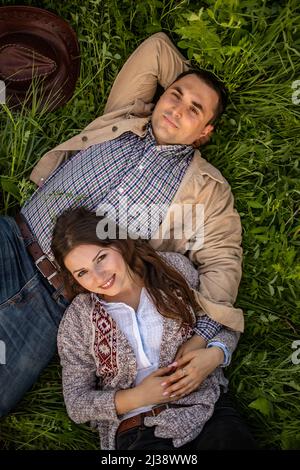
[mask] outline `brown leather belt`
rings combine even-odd
[[[57,290],[61,290],[61,294],[69,300],[63,288],[63,282],[61,274],[58,271],[56,267],[43,252],[41,248],[35,239],[23,215],[19,213],[14,217],[17,223],[24,241],[30,242],[26,247],[28,252],[32,257],[34,261],[35,265],[44,278]]]
[[[156,416],[160,413],[170,407],[166,404],[154,408],[148,411],[134,416],[124,420],[121,422],[117,430],[117,434],[127,431],[135,427],[138,427],[144,424],[144,418],[147,417],[152,417]]]

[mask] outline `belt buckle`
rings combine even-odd
[[[161,410],[160,411],[160,412],[164,410],[164,409],[168,409],[169,408],[169,404],[167,402],[166,404],[156,407],[152,408],[151,411],[153,417],[156,417],[157,415],[156,413],[155,415],[155,410],[159,408],[166,407],[164,408]]]
[[[48,282],[54,287],[51,281],[52,278],[58,274],[59,274],[56,268],[56,267],[50,259],[44,254],[36,260],[35,263],[36,266],[39,271]],[[48,261],[53,267],[55,271],[51,274],[49,276],[45,276],[38,264],[44,260],[48,260]]]

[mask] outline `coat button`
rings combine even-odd
[[[115,132],[119,129],[118,128],[117,126],[113,126],[112,129],[113,132]]]
[[[88,140],[88,137],[84,135],[84,137],[83,135],[81,139],[84,143],[85,142]]]

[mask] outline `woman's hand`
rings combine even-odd
[[[182,354],[179,350],[175,358],[177,358],[179,352],[180,358],[175,360],[175,361],[172,365],[176,367],[176,371],[167,377],[167,379],[162,384],[169,397],[178,399],[189,394],[197,389],[210,373],[212,373],[224,360],[224,353],[219,347],[213,347],[206,349],[198,347]]]
[[[145,406],[166,403],[176,400],[178,398],[170,397],[168,390],[167,392],[161,384],[166,381],[171,371],[172,373],[175,369],[173,365],[168,366],[154,371],[145,378],[135,387],[123,390],[118,390],[115,395],[115,405],[117,414],[121,415],[129,412],[137,408]]]
[[[160,404],[175,400],[174,398],[170,398],[170,394],[162,385],[166,380],[169,376],[175,369],[174,365],[170,365],[167,367],[161,368],[153,372],[141,381],[142,382],[135,387],[137,394],[137,399],[140,404],[138,406],[145,406],[153,404]]]

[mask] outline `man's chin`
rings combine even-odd
[[[169,139],[165,139],[163,140],[157,141],[157,144],[160,145],[179,145],[178,142],[175,142]]]
[[[168,132],[157,132],[156,134],[153,128],[153,133],[156,141],[158,145],[174,145],[178,144],[176,137],[173,134],[173,136]]]

